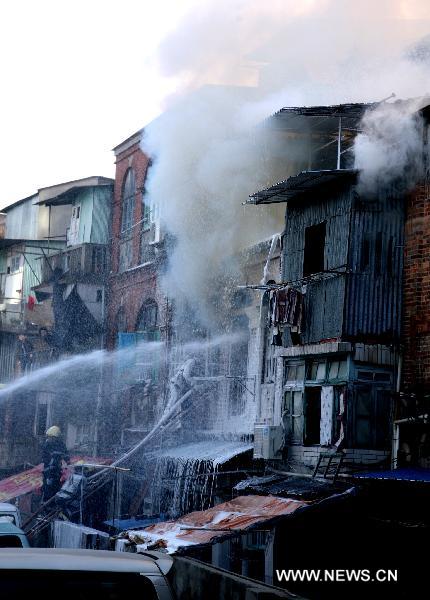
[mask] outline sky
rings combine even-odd
[[[32,0],[0,3],[0,119],[2,182],[0,193],[0,208],[35,192],[38,188],[91,175],[114,176],[114,158],[112,148],[154,118],[161,111],[163,99],[175,90],[175,77],[166,77],[160,74],[156,59],[157,48],[161,42],[176,26],[186,12],[192,9],[199,0],[120,0],[76,0],[72,1]]]
[[[114,176],[113,147],[150,122],[180,95],[208,83],[253,86],[257,81],[263,95],[262,102],[254,107],[260,120],[281,106],[296,104],[382,99],[395,90],[400,98],[430,92],[430,78],[427,70],[398,58],[412,44],[430,33],[430,4],[427,0],[246,0],[75,0],[18,0],[0,3],[0,119],[2,183],[0,190],[0,208],[35,192],[38,188],[92,175]],[[430,57],[430,36],[427,51]]]

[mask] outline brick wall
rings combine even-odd
[[[423,184],[407,199],[406,210],[404,261],[403,329],[404,343],[403,383],[405,390],[430,389],[430,312],[429,308],[430,294],[430,197],[428,184]]]
[[[118,273],[119,255],[119,249],[122,209],[122,192],[124,179],[129,168],[133,169],[135,176],[136,190],[136,194],[134,210],[134,223],[138,223],[142,217],[142,195],[149,159],[142,151],[138,142],[121,153],[117,153],[112,216],[112,269],[113,273]],[[137,265],[139,261],[140,237],[140,229],[137,225],[133,231],[133,264]]]
[[[137,134],[131,138],[133,143],[125,142],[116,149],[116,167],[112,215],[111,270],[109,279],[108,302],[107,312],[108,316],[108,348],[114,348],[117,332],[117,319],[118,311],[123,308],[125,315],[127,332],[134,332],[139,312],[143,304],[150,300],[156,300],[158,307],[158,322],[160,326],[162,339],[166,338],[167,323],[169,318],[167,301],[159,285],[159,271],[160,267],[159,263],[148,264],[140,267],[140,243],[142,211],[142,193],[148,168],[149,158],[142,152],[139,143],[141,137]],[[129,167],[134,170],[136,190],[133,221],[136,225],[133,229],[132,236],[133,256],[131,268],[124,272],[119,272],[119,256],[121,236],[122,200],[122,193],[124,180]]]

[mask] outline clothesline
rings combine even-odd
[[[266,291],[267,290],[271,290],[284,289],[290,287],[297,287],[297,288],[310,283],[315,283],[325,279],[350,273],[350,270],[345,270],[341,271],[336,269],[332,269],[295,280],[287,282],[260,284],[246,284],[237,286],[238,289],[250,289]]]

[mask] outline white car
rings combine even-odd
[[[3,522],[7,521],[20,528],[22,524],[20,512],[18,508],[14,505],[9,503],[0,503],[0,521],[3,520]]]
[[[95,550],[89,550],[30,548],[0,548],[0,598],[6,600],[22,598],[54,598],[64,600],[129,600],[134,597],[143,600],[173,600],[174,597],[166,577],[173,561],[168,555],[156,553],[149,553],[144,555]]]

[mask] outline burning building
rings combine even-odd
[[[354,105],[282,109],[271,118],[273,125],[286,137],[297,136],[306,142],[309,150],[307,163],[299,165],[298,173],[283,181],[251,195],[250,204],[286,203],[286,209],[282,256],[282,278],[272,286],[263,286],[267,319],[265,356],[273,355],[272,368],[262,371],[255,438],[254,455],[282,461],[298,469],[315,468],[323,454],[339,455],[354,467],[369,464],[389,465],[393,418],[393,398],[401,383],[402,286],[405,207],[408,185],[401,177],[382,182],[372,188],[364,186],[361,175],[354,167],[355,137],[362,126],[364,115],[375,110],[375,105]],[[405,287],[406,311],[411,302],[409,287]],[[410,269],[410,257],[406,254],[406,269]]]

